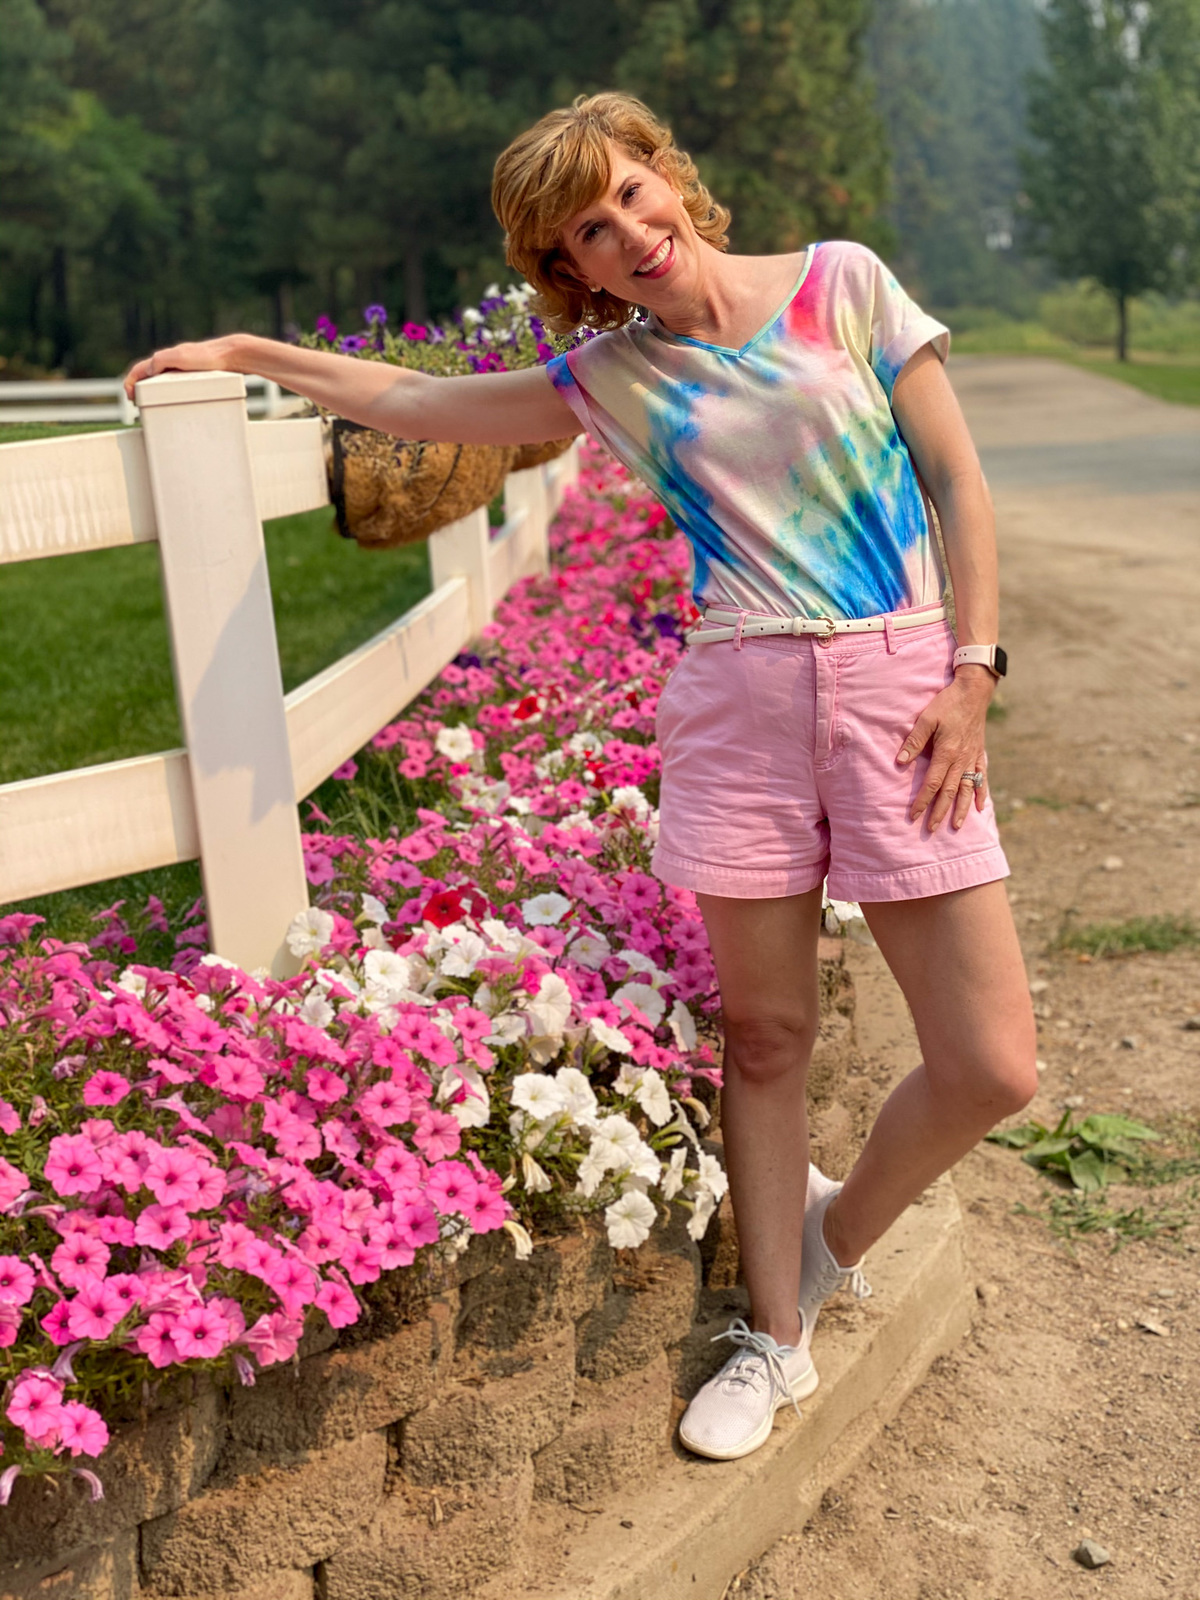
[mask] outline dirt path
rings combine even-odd
[[[1013,666],[990,737],[994,789],[1012,869],[1011,896],[1037,1002],[1044,1077],[1032,1114],[1050,1123],[1067,1102],[1083,1111],[1123,1111],[1162,1127],[1200,1117],[1200,1029],[1200,950],[1088,960],[1051,948],[1063,926],[1171,914],[1200,915],[1200,414],[1054,362],[974,358],[955,363],[953,377],[984,458],[997,503],[1003,565],[1004,636]],[[810,1524],[778,1545],[729,1589],[742,1600],[1039,1600],[1104,1592],[1129,1600],[1200,1600],[1200,1225],[1114,1249],[1111,1234],[1056,1243],[1043,1216],[1018,1214],[1016,1204],[1044,1210],[1048,1185],[1013,1153],[985,1144],[955,1171],[979,1298],[975,1330],[907,1403],[867,1459]],[[915,1049],[899,1000],[870,951],[860,958],[860,1015],[873,1009],[876,1049]],[[1170,1190],[1113,1190],[1116,1210],[1186,1201],[1187,1183]],[[1087,1572],[1071,1556],[1086,1536],[1111,1552],[1111,1564]]]

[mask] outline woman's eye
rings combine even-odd
[[[583,237],[583,243],[590,242],[598,229],[599,225],[594,223],[587,228]]]
[[[641,186],[635,182],[630,184],[625,191],[624,198],[627,203],[635,194]]]

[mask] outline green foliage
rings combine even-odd
[[[617,78],[668,119],[679,142],[696,157],[710,189],[733,210],[732,249],[748,252],[795,250],[813,238],[854,237],[884,244],[879,214],[886,176],[886,147],[870,83],[863,73],[863,37],[871,6],[861,0],[658,0],[623,7],[635,32],[617,67]]]
[[[1169,951],[1200,944],[1200,929],[1190,917],[1182,916],[1133,917],[1119,923],[1103,922],[1066,930],[1055,943],[1058,949],[1084,953],[1098,957]]]
[[[1200,202],[1200,0],[1050,0],[1042,19],[1047,66],[1033,81],[1028,126],[1036,144],[1024,162],[1029,204],[1046,253],[1063,276],[1093,278],[1111,294],[1118,312],[1117,351],[1125,359],[1128,300],[1151,289],[1166,290],[1197,278],[1197,213]]]
[[[1140,1158],[1139,1142],[1161,1140],[1159,1132],[1140,1122],[1120,1115],[1089,1115],[1076,1126],[1068,1110],[1053,1130],[1035,1121],[1013,1128],[999,1129],[986,1136],[989,1142],[1020,1151],[1026,1163],[1064,1178],[1075,1188],[1086,1195],[1104,1188],[1112,1180],[1125,1176]]]

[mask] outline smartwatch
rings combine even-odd
[[[973,645],[961,646],[955,650],[953,661],[954,668],[967,664],[976,664],[985,666],[996,679],[1004,677],[1007,671],[1007,656],[1003,647],[998,644],[990,645]]]

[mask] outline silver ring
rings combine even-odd
[[[960,781],[963,783],[969,783],[976,790],[980,789],[986,781],[986,773],[982,771],[978,770],[964,773]]]

